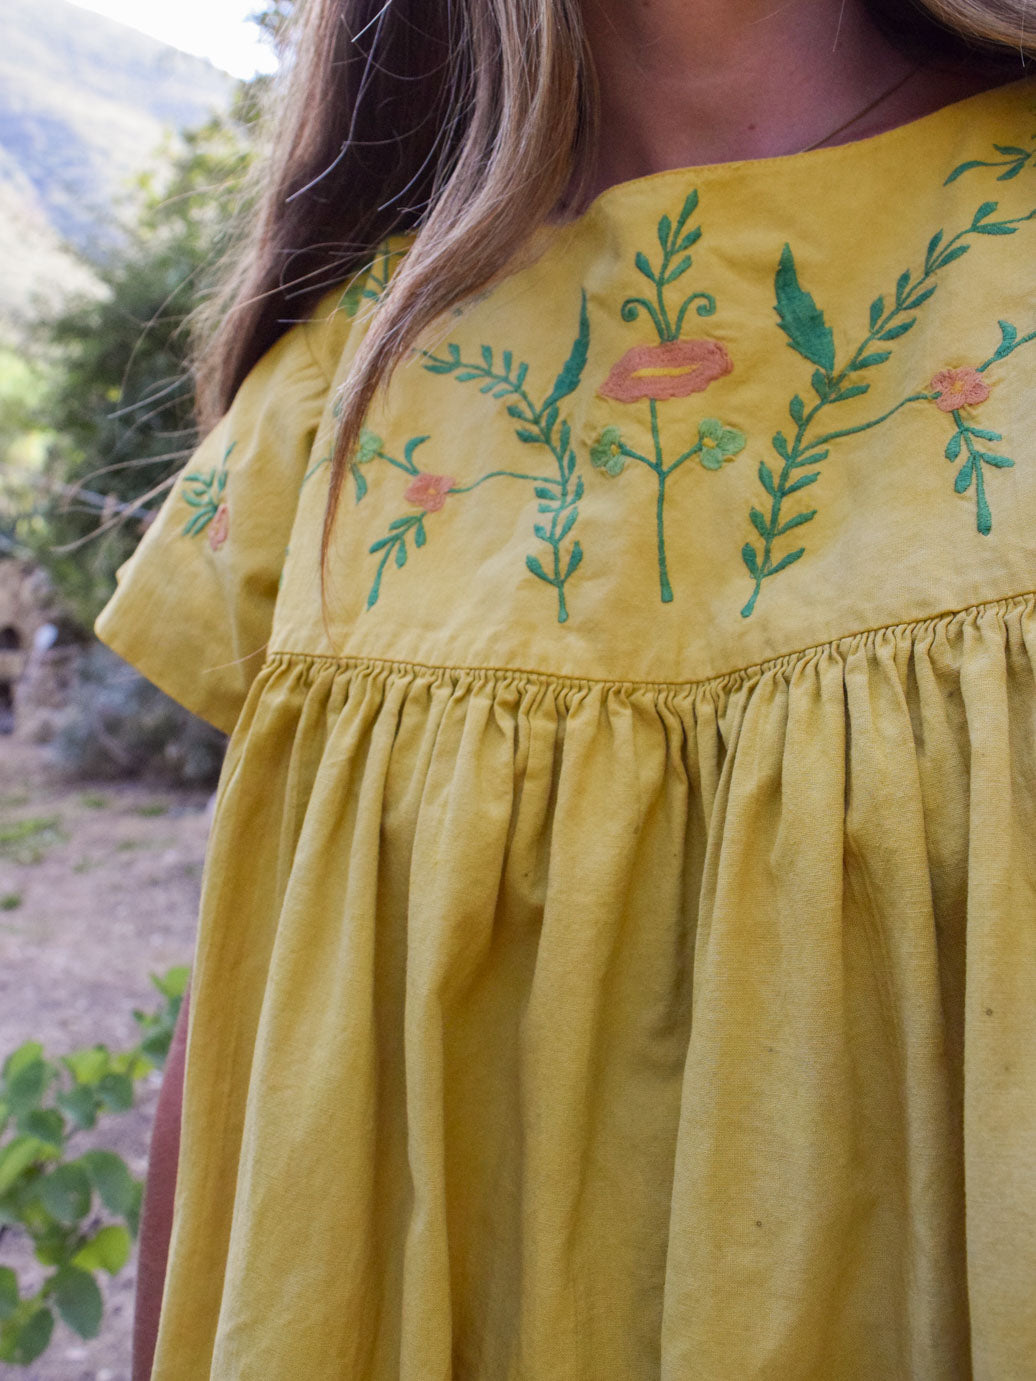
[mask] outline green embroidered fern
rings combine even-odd
[[[1002,157],[997,160],[967,160],[956,167],[946,179],[944,185],[949,185],[968,172],[980,168],[1000,168],[1004,170],[995,180],[1002,182],[1013,180],[1036,159],[1036,148],[1027,150],[1018,146],[995,144],[993,149]]]
[[[819,465],[828,457],[833,442],[876,428],[909,404],[932,399],[929,391],[914,392],[877,417],[856,426],[813,435],[814,425],[831,407],[868,393],[871,384],[858,381],[859,375],[885,363],[893,352],[886,348],[913,329],[917,312],[937,291],[939,274],[970,251],[973,237],[1011,235],[1036,216],[1036,211],[993,221],[998,203],[986,201],[978,208],[970,224],[947,240],[941,229],[929,241],[920,273],[907,269],[897,281],[891,305],[880,295],[871,305],[868,331],[845,365],[837,368],[833,335],[811,295],[801,287],[791,247],[784,247],[775,277],[776,309],[780,329],[787,335],[789,347],[816,367],[810,382],[817,401],[809,405],[797,393],[789,403],[789,414],[795,430],[790,439],[780,430],[771,441],[780,463],[777,473],[763,460],[757,474],[769,501],[768,511],[752,506],[749,515],[762,546],[749,542],[742,547],[742,558],[753,583],[752,594],[741,612],[745,619],[753,614],[764,582],[800,560],[807,549],[803,546],[778,556],[774,548],[782,537],[814,520],[818,509],[801,510],[786,517],[785,502],[820,479]]]
[[[228,477],[227,462],[237,443],[231,443],[226,449],[219,465],[206,472],[191,472],[182,477],[181,496],[184,502],[195,511],[182,530],[182,535],[192,537],[200,535],[214,519],[224,498]]]
[[[478,361],[466,360],[457,344],[447,345],[445,356],[425,352],[425,367],[430,373],[452,377],[459,383],[480,382],[480,391],[499,400],[510,399],[507,414],[516,422],[515,435],[523,444],[546,448],[553,458],[557,473],[540,475],[500,469],[489,473],[470,485],[450,492],[468,492],[491,478],[506,477],[532,482],[540,513],[545,520],[534,525],[535,536],[547,547],[545,562],[531,553],[526,559],[526,567],[537,579],[556,590],[559,623],[567,622],[569,615],[566,587],[583,560],[583,549],[578,539],[565,546],[579,517],[578,505],[584,495],[584,483],[576,473],[577,462],[568,421],[560,419],[560,405],[579,387],[587,361],[590,331],[586,297],[583,293],[578,331],[569,356],[544,402],[535,404],[526,387],[529,367],[524,361],[516,363],[512,351],[503,351],[498,362],[493,348],[483,344]]]

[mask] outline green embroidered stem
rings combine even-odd
[[[673,593],[668,573],[664,524],[665,487],[668,474],[664,466],[663,451],[659,426],[657,400],[651,399],[649,404],[650,408],[652,435],[655,452],[655,462],[652,466],[657,475],[657,494],[656,517],[658,562],[661,599],[663,603],[673,602]]]
[[[224,498],[228,477],[227,463],[237,443],[233,441],[226,449],[219,464],[207,472],[193,472],[185,475],[181,483],[181,499],[195,511],[182,530],[182,536],[193,537],[200,535],[214,519]]]
[[[692,267],[693,259],[689,252],[702,236],[699,226],[687,231],[687,225],[698,206],[698,193],[696,189],[687,196],[675,224],[667,214],[658,222],[657,233],[662,255],[657,272],[646,254],[638,252],[635,259],[636,268],[652,285],[655,291],[655,302],[639,296],[630,296],[621,305],[621,318],[627,322],[636,321],[643,309],[650,316],[661,343],[679,341],[687,312],[694,303],[699,303],[697,314],[702,317],[712,316],[716,310],[716,300],[709,292],[697,291],[685,298],[673,321],[666,300],[666,290]]]
[[[424,547],[427,539],[424,523],[426,514],[423,512],[390,522],[390,534],[376,542],[368,549],[372,554],[381,551],[382,555],[377,568],[375,577],[366,602],[367,609],[372,608],[379,598],[383,574],[390,559],[394,559],[397,568],[405,567],[408,558],[407,539],[412,533],[416,548]]]
[[[800,560],[806,549],[800,546],[774,562],[774,546],[779,538],[815,519],[818,509],[798,512],[785,521],[783,507],[787,498],[819,480],[819,471],[796,475],[797,471],[820,464],[830,453],[824,448],[846,436],[860,434],[880,425],[908,404],[930,398],[928,393],[914,393],[879,416],[855,427],[836,430],[808,441],[807,435],[815,420],[829,407],[869,393],[870,383],[852,383],[852,376],[881,365],[891,357],[892,350],[880,348],[901,338],[916,325],[916,312],[936,293],[939,273],[970,251],[972,236],[1008,236],[1036,216],[1036,209],[1022,216],[992,220],[998,204],[986,201],[978,208],[970,224],[946,241],[942,229],[929,240],[922,271],[916,279],[909,268],[898,278],[891,307],[881,295],[871,304],[869,330],[844,367],[836,370],[834,336],[810,294],[801,287],[790,245],[784,247],[775,279],[777,321],[791,348],[816,366],[811,381],[817,400],[809,409],[798,394],[791,401],[788,412],[797,429],[790,443],[781,430],[774,435],[772,445],[783,466],[776,477],[765,461],[760,463],[759,479],[770,500],[769,516],[752,506],[749,517],[763,543],[760,551],[751,541],[742,547],[742,558],[753,583],[752,594],[740,613],[746,619],[754,613],[764,582]]]
[[[387,242],[380,246],[376,256],[367,269],[357,274],[345,291],[339,305],[349,318],[355,317],[364,301],[378,303],[390,283],[392,260],[401,257],[406,250],[390,250]]]
[[[957,166],[946,179],[944,185],[950,184],[969,171],[980,168],[1001,168],[1005,170],[997,177],[997,181],[1002,182],[1013,180],[1036,158],[1036,149],[1027,150],[1017,146],[1003,145],[994,145],[995,151],[1003,156],[998,160],[968,160]]]

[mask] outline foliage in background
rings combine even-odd
[[[16,1270],[0,1264],[0,1361],[24,1366],[33,1363],[49,1346],[55,1324],[55,1312],[80,1337],[93,1338],[100,1328],[104,1305],[95,1275],[102,1270],[114,1275],[126,1265],[137,1230],[142,1188],[119,1155],[96,1147],[79,1152],[72,1149],[76,1138],[106,1116],[130,1110],[134,1103],[136,1081],[164,1064],[188,979],[186,967],[152,978],[164,1001],[155,1013],[134,1012],[142,1037],[134,1049],[116,1055],[100,1044],[50,1061],[37,1041],[26,1043],[8,1057],[0,1074],[0,1242],[9,1234],[27,1239],[46,1274],[38,1289],[24,1293]]]
[[[173,786],[213,786],[218,778],[226,742],[225,736],[175,703],[101,645],[94,642],[82,657],[76,684],[60,717],[51,750],[58,766],[67,777],[90,780],[145,776],[159,778]]]

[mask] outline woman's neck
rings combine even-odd
[[[612,184],[669,168],[784,155],[824,142],[849,142],[917,117],[994,83],[987,77],[919,69],[887,42],[872,24],[860,0],[583,0],[585,26],[599,81],[601,106],[600,135],[592,195]],[[857,121],[853,118],[886,92],[891,93]]]

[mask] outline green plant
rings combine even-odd
[[[13,892],[9,892],[0,895],[0,910],[7,911],[17,910],[22,904],[23,898],[21,893]]]
[[[24,1295],[15,1269],[0,1264],[0,1361],[26,1366],[36,1360],[49,1346],[57,1315],[83,1339],[97,1335],[104,1307],[95,1274],[102,1270],[114,1275],[126,1265],[137,1229],[142,1188],[119,1155],[104,1149],[72,1150],[74,1139],[107,1115],[123,1113],[134,1106],[135,1081],[164,1063],[187,983],[187,969],[179,968],[151,978],[164,1001],[155,1013],[133,1012],[142,1036],[131,1050],[115,1054],[101,1044],[50,1061],[38,1041],[25,1043],[8,1057],[0,1074],[0,1242],[9,1233],[29,1239],[36,1259],[48,1270],[38,1290]]]

